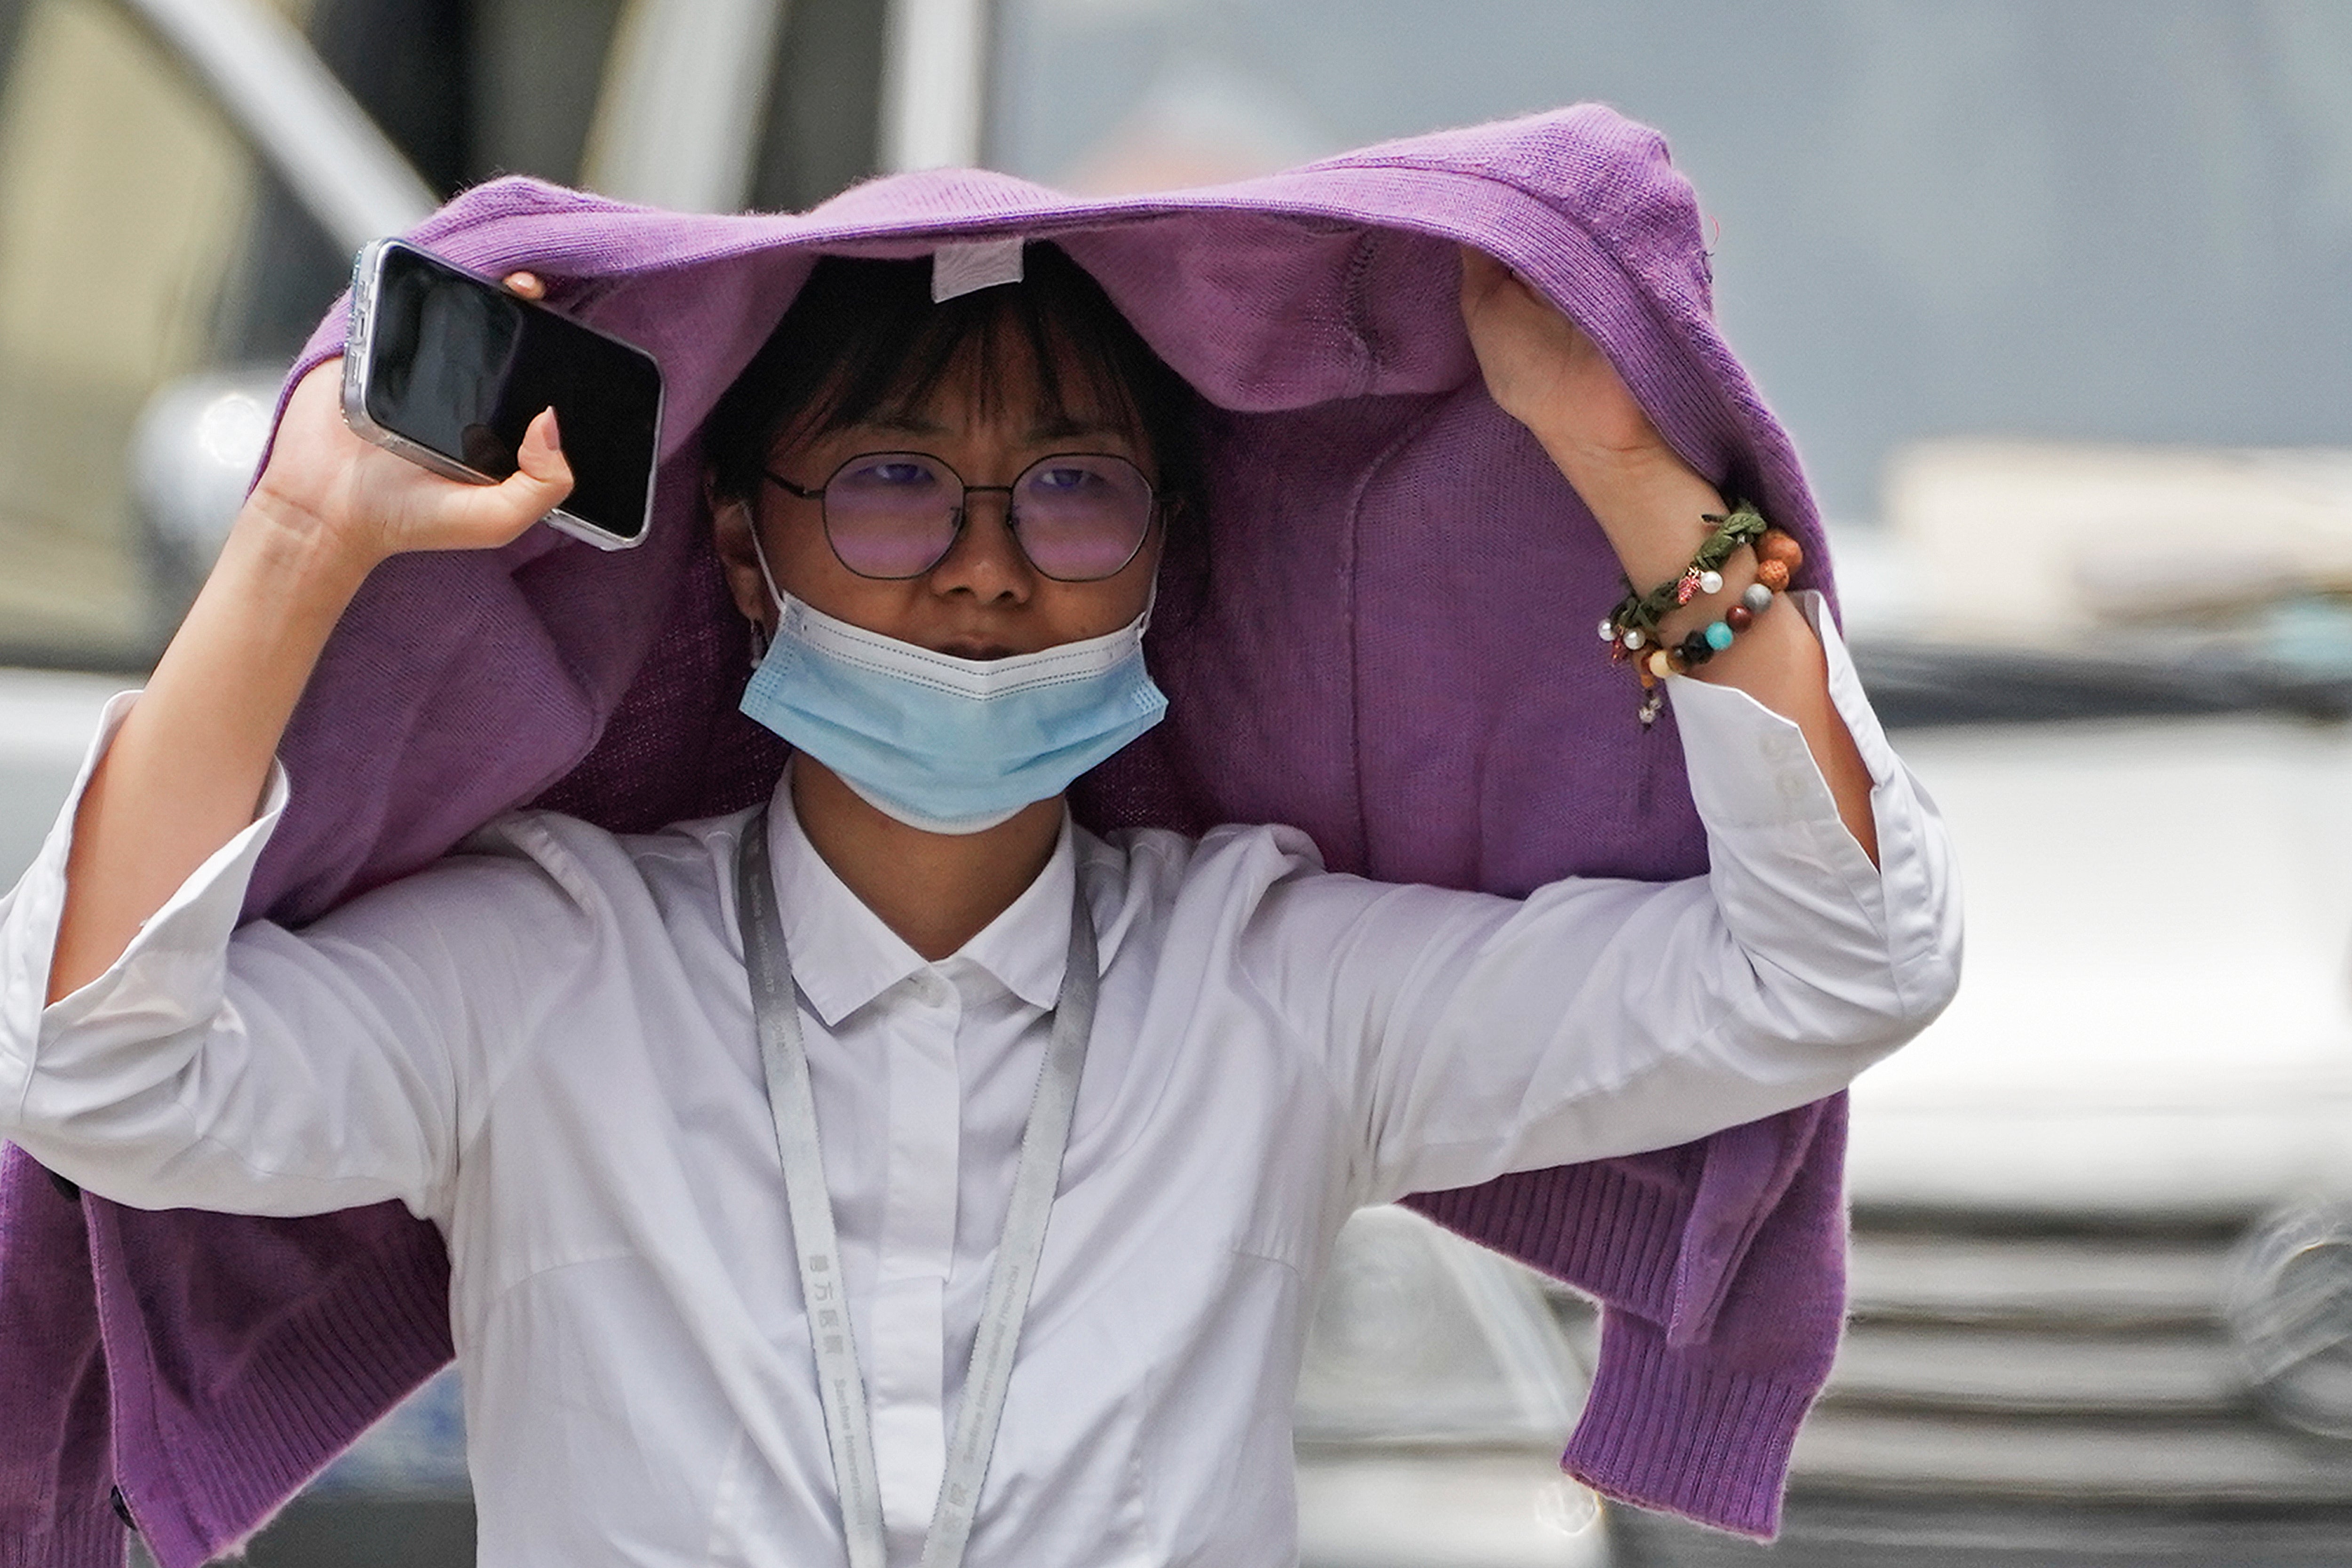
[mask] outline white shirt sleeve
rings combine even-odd
[[[476,857],[445,863],[346,906],[297,934],[266,921],[236,927],[251,871],[289,800],[289,781],[275,766],[257,818],[190,876],[104,973],[51,1005],[43,1005],[62,903],[74,815],[89,778],[132,700],[124,696],[110,703],[81,775],[36,862],[0,903],[0,1133],[58,1174],[127,1205],[290,1215],[397,1199],[424,1218],[442,1215],[469,1107],[461,1089],[491,1070],[481,1050],[529,1037],[531,994],[564,983],[566,902],[530,861]]]
[[[1503,1173],[1667,1146],[1821,1098],[1917,1033],[1952,997],[1961,952],[1959,900],[1950,846],[1932,802],[1894,754],[1816,594],[1791,595],[1822,637],[1832,698],[1870,773],[1880,858],[1876,868],[1847,829],[1799,727],[1734,689],[1676,678],[1670,685],[1695,802],[1706,829],[1711,869],[1703,877],[1666,883],[1577,877],[1541,888],[1523,901],[1314,873],[1286,879],[1267,893],[1244,934],[1244,967],[1306,1037],[1328,1052],[1330,1076],[1362,1130],[1361,1202],[1473,1184]]]

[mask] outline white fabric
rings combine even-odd
[[[865,1383],[846,1318],[824,1304],[841,1302],[840,1250],[821,1152],[822,1142],[763,813],[744,819],[735,878],[739,921],[804,1302],[816,1309],[813,1345],[850,1568],[884,1568],[889,1555]],[[921,1568],[961,1568],[988,1468],[1059,1184],[1097,1002],[1101,973],[1090,910],[1074,906],[1060,989],[1051,1014],[1045,1059],[1022,1136],[1003,1230],[996,1247],[921,1558]]]
[[[1004,284],[1021,281],[1024,276],[1024,241],[1019,236],[1003,238],[942,245],[934,252],[931,293],[934,303],[941,303],[968,293]]]
[[[1097,676],[1139,657],[1156,598],[1156,582],[1143,612],[1125,626],[1096,637],[991,659],[973,659],[945,654],[868,630],[833,616],[780,590],[768,572],[763,552],[755,545],[755,553],[780,616],[776,638],[799,642],[832,658],[954,697],[983,701]]]
[[[1797,730],[1738,692],[1677,679],[1673,690],[1713,869],[1679,884],[1570,879],[1519,902],[1324,874],[1304,837],[1279,826],[1064,837],[1037,882],[956,956],[927,964],[855,900],[811,848],[782,796],[770,816],[855,1330],[867,1375],[893,1563],[919,1553],[1063,964],[1074,877],[1091,909],[1105,966],[1098,1024],[970,1561],[1026,1567],[1292,1563],[1290,1406],[1307,1318],[1336,1229],[1355,1206],[1531,1168],[1674,1143],[1828,1093],[1921,1027],[1951,995],[1960,944],[1950,853],[1932,807],[1890,752],[1831,632],[1833,695],[1871,770],[1883,872],[1853,844]],[[55,1171],[121,1202],[291,1214],[397,1198],[447,1235],[484,1563],[508,1568],[609,1563],[840,1564],[844,1552],[730,888],[740,816],[624,839],[553,815],[507,817],[447,860],[293,932],[258,922],[229,935],[248,873],[289,796],[278,777],[257,821],[188,881],[103,977],[43,1011],[73,805],[0,913],[0,1130]]]

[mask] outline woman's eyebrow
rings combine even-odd
[[[1108,437],[1126,438],[1129,434],[1123,426],[1101,420],[1062,414],[1033,425],[1028,436],[1032,441],[1046,441]]]
[[[1097,417],[1063,413],[1036,421],[1024,435],[1032,443],[1104,437],[1129,439],[1131,433],[1123,426]],[[941,439],[956,432],[949,426],[910,412],[875,415],[856,421],[847,428],[887,436]]]
[[[871,430],[878,433],[931,437],[943,437],[951,433],[947,426],[912,413],[879,414],[856,422],[852,428]]]

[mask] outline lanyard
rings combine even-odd
[[[739,915],[754,1010],[851,1568],[885,1568],[886,1541],[866,1394],[853,1344],[795,993],[768,855],[767,816],[763,810],[747,823],[737,866]],[[990,1461],[1060,1173],[1099,987],[1096,941],[1082,893],[1074,901],[1068,957],[1045,1060],[1022,1142],[1005,1226],[997,1248],[938,1500],[922,1551],[921,1568],[955,1568],[961,1563]]]

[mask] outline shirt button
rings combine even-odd
[[[936,1008],[947,1006],[952,998],[952,987],[944,978],[933,973],[925,973],[919,978],[916,988],[919,1000],[926,1005]]]

